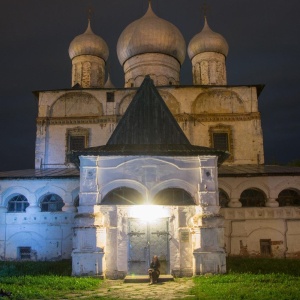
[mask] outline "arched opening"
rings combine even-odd
[[[174,206],[191,205],[195,205],[195,202],[193,198],[189,193],[182,189],[178,188],[167,188],[157,193],[153,199],[153,200],[152,204],[157,205],[170,205]]]
[[[61,197],[56,194],[48,194],[44,196],[40,202],[41,212],[55,212],[62,211],[62,207],[64,206],[64,203]]]
[[[120,187],[111,191],[102,199],[101,204],[102,205],[138,205],[145,204],[144,201],[145,203],[143,196],[138,192],[134,189],[126,187]]]
[[[266,202],[266,197],[264,193],[261,190],[252,188],[244,191],[242,193],[240,197],[240,202],[242,203],[242,207],[264,207]]]
[[[77,208],[78,207],[80,203],[79,202],[79,196],[78,194],[74,200],[74,202],[73,202],[75,207]]]
[[[285,189],[279,193],[278,198],[276,199],[278,202],[280,207],[287,206],[300,206],[300,195],[297,191],[290,189]]]
[[[228,204],[230,200],[229,197],[225,191],[221,189],[219,189],[219,205],[223,208],[228,207]]]
[[[18,212],[25,212],[27,207],[29,206],[28,200],[27,199],[24,195],[20,194],[18,194],[14,196],[8,201],[8,212],[14,213]]]

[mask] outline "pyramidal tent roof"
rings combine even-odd
[[[128,145],[132,144],[137,145],[186,144],[190,144],[189,141],[175,119],[158,92],[149,76],[147,76],[140,87],[125,113],[107,143],[107,145],[111,145],[124,144]]]
[[[106,145],[88,148],[78,151],[72,153],[72,161],[79,164],[79,156],[95,155],[96,156],[122,156],[135,155],[139,156],[143,155],[148,156],[192,156],[215,155],[219,158],[218,162],[221,163],[229,156],[229,152],[206,147],[191,145],[189,141],[175,119],[157,90],[149,76],[146,76],[142,84],[135,95],[122,118],[108,141]]]

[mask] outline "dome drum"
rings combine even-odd
[[[157,53],[149,53],[135,56],[129,59],[124,63],[125,83],[125,87],[136,87],[140,86],[146,75],[150,75],[156,86],[169,85],[175,85],[179,84],[180,74],[180,65],[178,61],[174,58],[168,55]]]
[[[105,83],[105,61],[101,58],[95,56],[87,55],[82,55],[76,57],[72,59],[72,86],[79,84],[83,88],[103,87]]]
[[[223,54],[210,52],[202,53],[197,55],[192,58],[193,74],[193,84],[198,85],[227,85],[227,76],[226,71],[225,58]]]

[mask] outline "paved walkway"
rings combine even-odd
[[[121,280],[106,280],[99,290],[88,292],[85,294],[80,296],[76,296],[76,299],[120,299],[124,300],[131,299],[137,299],[141,300],[148,299],[172,300],[179,299],[189,299],[193,300],[197,299],[196,296],[190,295],[189,294],[190,289],[193,287],[193,278],[179,278],[174,281],[164,282],[156,284],[150,285],[147,283],[125,283]]]

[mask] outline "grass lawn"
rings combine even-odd
[[[198,276],[194,278],[195,285],[190,294],[196,295],[196,298],[200,300],[217,299],[228,299],[232,300],[239,299],[274,299],[278,300],[289,299],[300,299],[300,260],[280,259],[227,258],[227,264],[228,274],[222,275],[208,275]],[[78,296],[97,290],[102,285],[103,281],[95,278],[78,277],[71,277],[71,261],[63,261],[59,262],[0,262],[0,289],[12,292],[12,299],[20,299],[24,300],[29,299],[74,299],[74,294]],[[104,299],[100,297],[96,299]]]
[[[217,299],[231,299],[229,300],[244,299],[251,300],[258,299],[295,300],[300,299],[300,260],[279,259],[247,258],[227,258],[227,264],[228,274],[224,275],[210,275],[199,276],[194,278],[195,286],[192,291],[192,294],[196,295],[198,299],[204,300]]]
[[[100,287],[103,281],[96,278],[79,277],[71,277],[71,263],[70,259],[65,261],[55,262],[0,262],[0,288],[4,290],[12,293],[12,299],[18,299],[22,300],[31,299],[41,299],[45,300],[62,299],[74,299],[72,293],[76,292],[77,295],[83,294],[87,291],[95,290]]]

